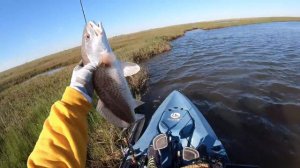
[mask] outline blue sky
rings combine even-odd
[[[88,20],[102,21],[107,33],[109,37],[113,36],[152,28],[184,23],[229,18],[258,17],[267,16],[300,16],[300,0],[127,0],[82,0]],[[66,49],[80,45],[81,38],[84,22],[80,6],[79,0],[0,0],[0,37],[1,41],[0,46],[0,71],[4,70],[40,57]]]

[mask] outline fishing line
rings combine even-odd
[[[82,0],[80,0],[81,7],[84,18],[86,25],[87,23],[87,22],[84,10],[82,3]]]

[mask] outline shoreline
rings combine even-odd
[[[65,51],[41,58],[9,70],[0,73],[0,115],[0,129],[0,149],[0,161],[4,166],[25,167],[28,155],[32,150],[42,128],[44,121],[49,114],[49,110],[51,106],[55,101],[60,100],[66,86],[69,86],[72,71],[74,66],[79,62],[81,56],[80,47],[76,47]],[[221,28],[253,24],[289,21],[300,21],[300,18],[284,18],[268,18],[236,19],[221,21],[200,22],[159,28],[112,38],[110,40],[111,45],[118,58],[124,61],[130,61],[139,63],[143,63],[159,54],[166,52],[172,49],[171,42],[176,39],[185,35],[187,31],[198,29],[203,29],[207,30]],[[106,122],[94,109],[89,112],[88,120],[89,126],[89,138],[87,162],[88,167],[98,166],[99,167],[112,167],[118,164],[119,159],[121,155],[117,142],[119,138],[119,129]],[[144,67],[141,72],[127,79],[133,93],[138,99],[147,89],[147,81],[150,75]],[[24,85],[24,82],[34,76],[59,67],[66,67],[61,70],[49,76],[40,76],[30,80],[30,83]],[[22,148],[22,152],[18,151],[14,147]]]
[[[196,26],[183,30],[183,32],[179,34],[173,36],[165,37],[161,37],[163,41],[159,45],[163,46],[163,50],[152,51],[148,52],[151,54],[146,54],[146,57],[140,57],[135,53],[133,54],[133,58],[134,62],[143,64],[148,60],[158,55],[171,50],[172,48],[171,43],[172,41],[184,36],[186,32],[195,30],[199,29],[206,30],[210,30],[226,28],[232,27],[243,26],[251,25],[256,24],[261,24],[281,22],[300,22],[300,18],[293,18],[290,20],[283,20],[276,18],[259,18],[259,20],[255,20],[258,18],[246,18],[251,21],[247,21],[246,19],[233,19],[214,21],[204,22],[190,23],[192,24],[177,25],[180,26],[186,26],[186,25],[190,26],[194,24],[196,24]],[[128,82],[134,95],[135,96],[140,98],[145,92],[147,89],[147,82],[149,78],[149,74],[143,65],[142,69],[142,73],[139,73],[133,76],[138,80],[144,82],[140,83],[132,82],[133,80],[131,77],[128,81]],[[207,26],[205,26],[209,24],[216,24],[212,26],[211,27]],[[160,29],[166,29],[170,27],[165,27],[163,28],[157,28]],[[270,21],[266,20],[264,19],[271,19]],[[143,50],[140,52],[143,53]],[[236,24],[231,24],[234,23]],[[174,26],[169,26],[172,27]],[[142,32],[137,32],[140,33]]]
[[[114,51],[121,60],[139,63],[156,55],[171,50],[170,41],[171,41],[184,35],[185,32],[196,29],[201,29],[208,30],[229,27],[263,23],[278,22],[287,22],[300,21],[300,17],[262,17],[260,18],[247,18],[231,19],[207,21],[184,24],[170,26],[146,30],[139,32],[112,37],[109,40]],[[10,69],[0,72],[0,92],[14,85],[19,84],[28,79],[41,73],[60,67],[78,63],[81,55],[80,46],[78,46],[34,60]]]

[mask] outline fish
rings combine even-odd
[[[97,111],[108,121],[112,124],[118,127],[125,128],[129,127],[130,125],[143,118],[143,115],[139,114],[135,114],[134,109],[139,106],[143,104],[143,102],[134,99],[131,93],[130,89],[128,85],[125,77],[132,76],[140,71],[140,66],[134,63],[128,62],[122,62],[118,60],[111,47],[108,40],[104,29],[101,23],[97,24],[93,21],[89,21],[86,25],[83,32],[81,49],[82,61],[84,65],[88,64],[90,61],[88,55],[93,54],[98,55],[100,58],[98,66],[95,71],[93,75],[93,82],[96,94],[97,94],[99,99],[97,103],[96,111]]]

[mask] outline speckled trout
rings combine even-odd
[[[125,77],[133,75],[140,71],[140,66],[134,63],[124,62],[119,61],[113,52],[108,41],[107,37],[102,24],[96,24],[90,21],[86,25],[83,32],[81,51],[82,56],[82,60],[85,65],[91,61],[87,55],[91,54],[95,54],[100,56],[100,61],[98,66],[94,73],[93,79],[95,90],[99,98],[96,109],[107,120],[111,123],[118,127],[127,127],[131,124],[140,119],[141,119],[142,115],[135,115],[134,109],[143,103],[135,100],[132,95],[129,88]]]

